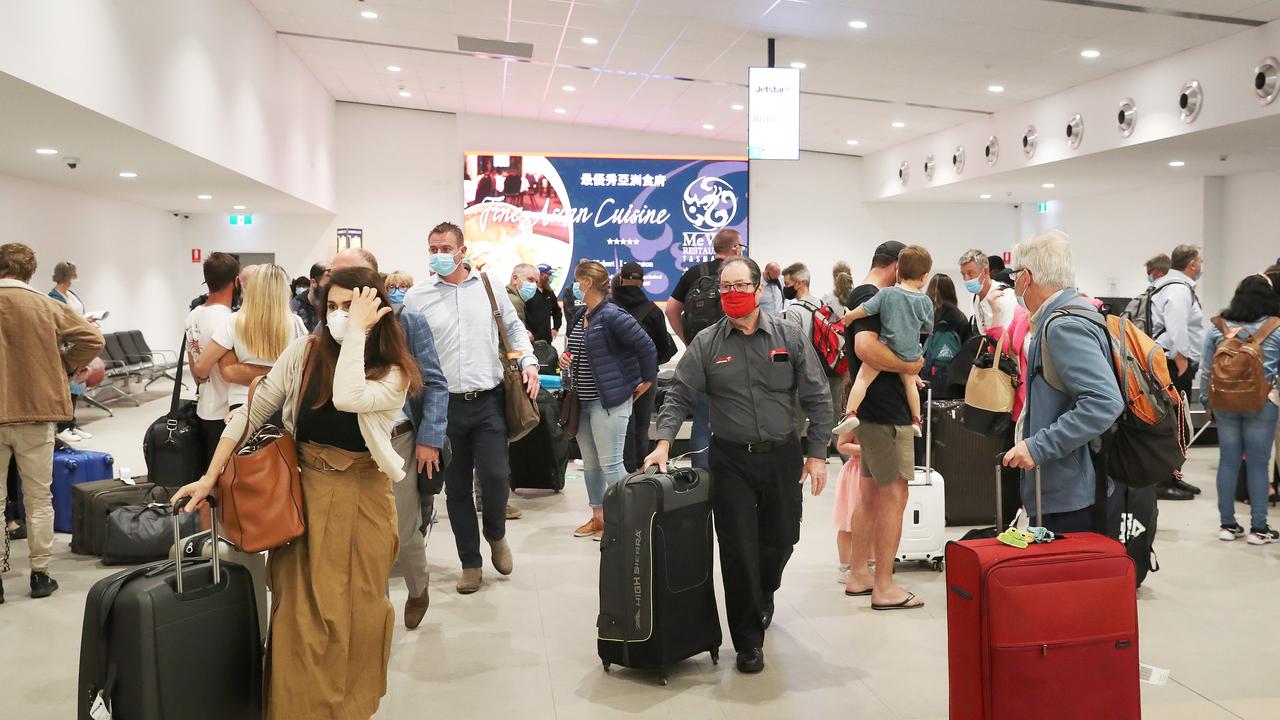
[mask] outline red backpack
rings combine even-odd
[[[841,319],[829,305],[824,304],[812,311],[812,325],[811,342],[828,375],[834,377],[846,375],[848,371],[845,349],[845,327],[842,323]]]

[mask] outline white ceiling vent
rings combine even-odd
[[[494,39],[479,38],[461,35],[457,37],[458,50],[463,52],[495,57],[510,57],[525,60],[533,59],[533,43],[510,42]]]
[[[1126,98],[1120,102],[1117,118],[1117,126],[1122,137],[1130,137],[1134,130],[1136,122],[1136,106],[1134,102],[1131,98]]]
[[[909,180],[909,164],[907,161],[903,161],[900,165],[898,171],[898,176],[900,183],[904,186],[906,186]]]
[[[1254,89],[1260,105],[1270,105],[1280,93],[1280,61],[1273,57],[1268,57],[1263,59],[1255,69],[1254,74]]]
[[[1203,93],[1200,85],[1196,80],[1189,81],[1182,87],[1179,98],[1179,105],[1183,122],[1189,124],[1194,122],[1202,109],[1203,101]]]
[[[966,155],[964,146],[957,146],[953,152],[952,159],[953,168],[956,175],[960,175],[964,171]]]
[[[1070,119],[1065,130],[1068,146],[1072,149],[1076,149],[1080,146],[1083,136],[1083,118],[1081,114],[1077,113]]]
[[[1032,125],[1025,129],[1021,139],[1022,148],[1024,156],[1028,159],[1032,159],[1035,155],[1038,143],[1038,138],[1036,128]]]
[[[990,136],[984,148],[984,155],[988,166],[995,166],[999,156],[999,144],[998,139],[994,136]]]

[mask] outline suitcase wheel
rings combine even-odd
[[[609,673],[611,668],[611,662],[602,660],[602,664],[604,672]]]
[[[714,648],[709,651],[711,659],[714,665],[718,665],[719,656],[719,652],[718,648]]]
[[[938,572],[942,572],[944,568],[944,562],[942,558],[936,558],[931,561],[931,566],[934,571]]]
[[[660,685],[664,687],[668,685],[668,676],[664,673],[659,673],[657,680]]]

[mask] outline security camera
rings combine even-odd
[[[64,157],[63,160],[67,167],[72,170],[77,169],[80,162],[80,158],[76,157]]]
[[[1021,208],[1021,203],[1013,203],[1013,204],[1012,208],[1016,210]]]

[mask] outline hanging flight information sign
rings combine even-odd
[[[748,101],[748,157],[753,160],[765,160],[776,159],[799,160],[800,70],[793,68],[750,67],[748,77],[749,92]]]
[[[464,235],[471,263],[505,281],[517,263],[552,266],[551,288],[557,292],[571,280],[572,269],[581,259],[600,261],[612,276],[627,262],[637,262],[645,271],[644,288],[653,300],[666,300],[685,268],[713,258],[712,239],[722,228],[738,229],[747,245],[748,164],[743,157],[689,157],[522,155],[467,152],[464,163]]]

